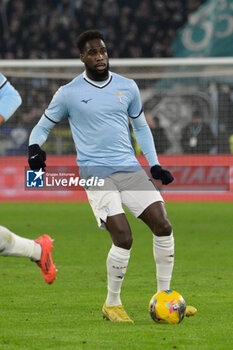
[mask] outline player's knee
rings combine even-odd
[[[172,232],[172,227],[170,222],[168,221],[170,220],[164,219],[166,220],[161,220],[158,224],[157,226],[156,224],[156,230],[155,228],[154,234],[156,234],[158,236],[169,236]]]

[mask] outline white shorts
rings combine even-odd
[[[114,173],[105,178],[104,186],[100,189],[95,187],[88,188],[86,191],[88,199],[100,228],[106,229],[105,224],[108,216],[112,216],[123,213],[124,211],[122,204],[137,218],[150,204],[159,201],[165,202],[164,201],[160,193],[156,188],[144,170],[140,170],[136,172],[128,173],[120,172]]]

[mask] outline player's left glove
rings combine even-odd
[[[166,185],[170,183],[174,180],[174,178],[170,172],[168,170],[164,169],[159,165],[153,165],[150,170],[153,178],[157,180],[161,180],[162,182],[162,184]]]
[[[38,144],[33,144],[28,147],[28,161],[29,165],[32,170],[38,170],[42,168],[44,170],[46,166],[45,162],[46,160],[46,152],[42,150]]]

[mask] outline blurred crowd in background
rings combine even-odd
[[[205,1],[203,0],[108,0],[103,1],[99,0],[22,0],[18,1],[10,0],[0,0],[1,7],[0,32],[0,58],[14,59],[27,58],[75,58],[79,55],[75,43],[75,39],[82,31],[95,28],[101,30],[106,36],[109,53],[110,57],[116,58],[157,57],[172,57],[172,41],[178,28],[186,22],[189,14],[194,11]]]

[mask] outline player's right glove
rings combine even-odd
[[[162,184],[166,185],[170,183],[174,180],[174,178],[170,172],[168,170],[164,169],[159,165],[155,165],[153,166],[152,166],[150,170],[151,170],[152,177],[157,180],[161,180],[162,182]]]
[[[44,170],[46,166],[45,162],[46,160],[46,152],[42,150],[38,144],[33,144],[28,147],[28,155],[29,153],[28,161],[29,165],[32,170],[38,170],[42,168]]]

